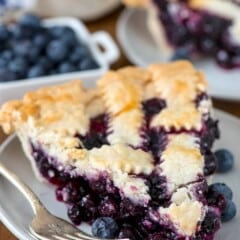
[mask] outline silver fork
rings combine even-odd
[[[64,220],[53,215],[46,209],[38,198],[28,186],[17,176],[0,163],[0,174],[4,176],[7,179],[24,195],[31,205],[35,216],[29,226],[31,233],[36,237],[41,240],[50,240],[48,239],[55,240],[100,240],[99,238],[93,237],[83,232],[71,224]],[[130,240],[128,239],[120,239],[123,240]],[[110,240],[112,239],[107,239]]]

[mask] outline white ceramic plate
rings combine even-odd
[[[119,41],[125,53],[129,60],[133,63],[141,66],[145,66],[151,64],[155,62],[166,62],[167,60],[163,56],[154,41],[147,27],[147,23],[146,19],[147,15],[144,10],[134,9],[126,9],[122,14],[119,20],[117,28],[117,33]],[[215,97],[224,99],[233,100],[240,100],[240,69],[236,70],[224,70],[217,66],[214,61],[208,60],[203,60],[195,63],[196,67],[205,72],[210,86],[210,94]]]
[[[214,177],[214,181],[227,183],[233,190],[234,194],[234,200],[237,205],[238,210],[238,214],[236,218],[230,222],[223,225],[223,227],[217,235],[216,240],[234,240],[239,239],[240,233],[240,193],[239,189],[240,169],[240,150],[239,146],[240,124],[240,120],[225,113],[216,110],[216,116],[220,121],[220,126],[222,134],[222,139],[216,143],[216,148],[227,148],[235,155],[236,161],[234,170],[226,174],[217,175]],[[23,153],[19,142],[15,136],[12,136],[4,142],[0,148],[0,158],[2,162],[24,180],[39,197],[46,207],[53,213],[67,220],[65,204],[56,202],[53,187],[38,182],[35,178],[28,162]],[[30,206],[20,193],[8,182],[4,179],[0,177],[0,218],[5,225],[21,240],[31,240],[36,239],[29,234],[28,225],[30,223],[33,216]],[[81,229],[89,231],[89,227],[85,224]]]

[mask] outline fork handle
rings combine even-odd
[[[24,195],[31,205],[32,208],[35,215],[38,211],[45,209],[45,208],[41,202],[36,195],[18,176],[8,169],[0,162],[0,174],[4,176],[7,179]]]

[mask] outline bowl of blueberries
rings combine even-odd
[[[27,91],[33,90],[45,85],[50,85],[69,80],[80,79],[84,82],[88,81],[88,85],[95,85],[95,80],[101,76],[105,71],[109,69],[110,64],[116,61],[119,57],[119,51],[117,46],[108,33],[101,31],[90,34],[84,24],[77,19],[69,17],[54,18],[41,20],[38,16],[28,13],[21,17],[18,21],[5,23],[0,26],[0,104],[8,100],[19,98]]]

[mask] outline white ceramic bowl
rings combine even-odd
[[[25,92],[37,89],[45,85],[51,85],[63,82],[69,80],[78,79],[82,79],[84,82],[89,81],[92,83],[89,85],[95,84],[96,79],[102,76],[104,72],[109,69],[110,64],[116,61],[119,57],[119,51],[117,46],[109,34],[103,31],[96,32],[92,34],[90,34],[84,24],[80,21],[74,18],[66,17],[62,18],[56,18],[48,19],[43,21],[44,26],[48,27],[57,26],[68,26],[72,28],[76,33],[79,39],[88,46],[94,58],[98,62],[99,68],[95,70],[81,71],[70,73],[53,75],[49,76],[29,79],[17,80],[9,82],[0,82],[0,104],[1,104],[8,100],[15,99],[22,97]],[[103,51],[100,50],[99,46],[100,46],[105,50]]]

